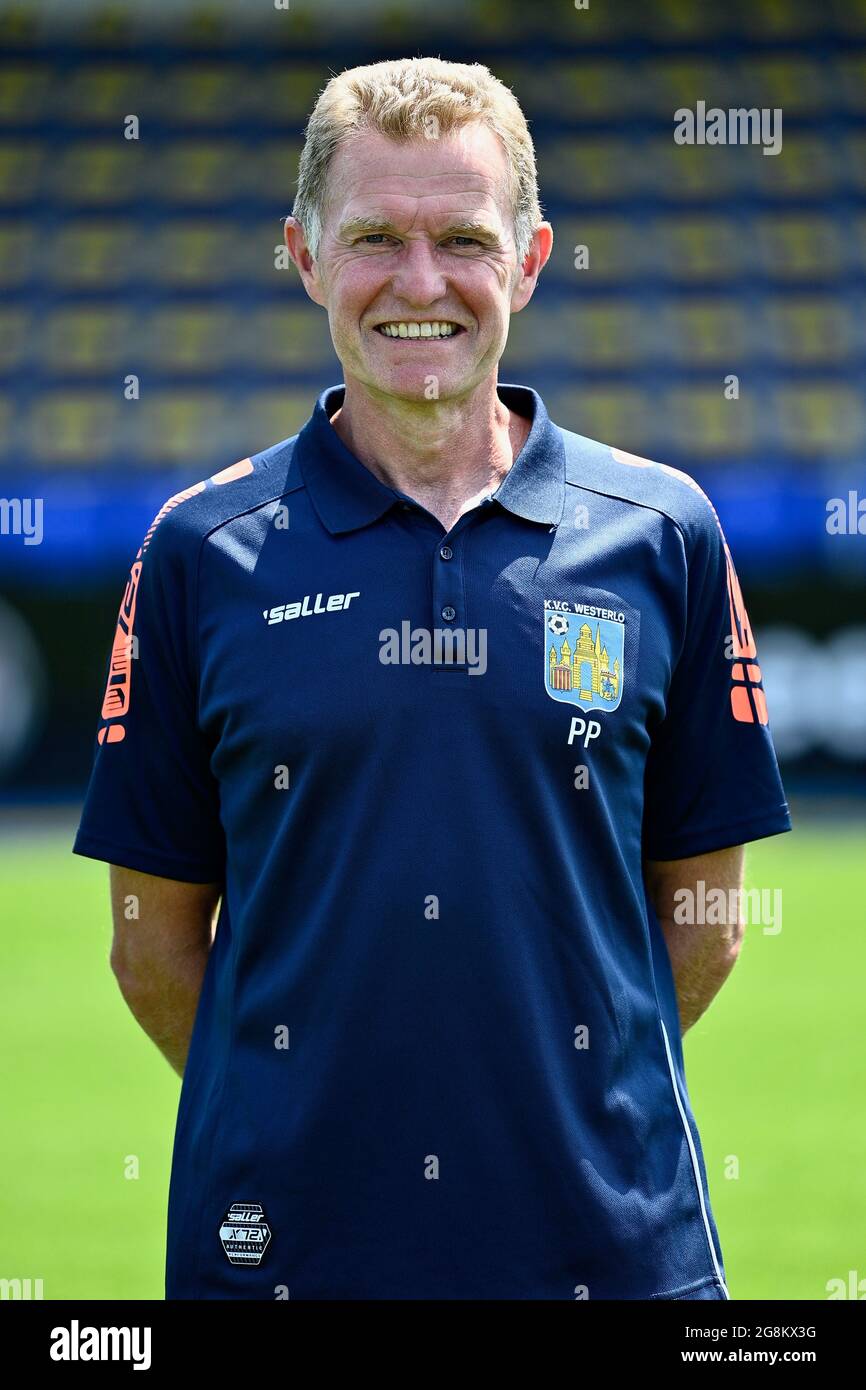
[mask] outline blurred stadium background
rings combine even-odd
[[[0,887],[3,1041],[0,1208],[27,1206],[29,1222],[0,1222],[0,1278],[43,1278],[45,1297],[160,1297],[164,1201],[178,1082],[128,1016],[106,968],[109,931],[105,867],[74,860],[68,850],[90,762],[107,655],[128,566],[153,516],[171,493],[297,430],[323,386],[341,380],[323,312],[306,300],[294,272],[275,265],[307,114],[330,72],[383,57],[429,54],[486,64],[513,88],[531,122],[555,248],[533,304],[516,318],[499,378],[533,384],[561,425],[688,470],[713,497],[729,538],[757,636],[775,737],[799,832],[750,850],[750,882],[784,889],[784,930],[776,937],[754,929],[733,981],[686,1041],[690,1088],[702,1132],[733,1298],[826,1298],[829,1279],[866,1278],[866,1228],[863,1007],[866,756],[866,535],[828,531],[829,500],[866,497],[866,0],[652,0],[530,5],[503,0],[450,3],[277,0],[0,3],[0,499],[43,499],[43,537],[30,545],[0,513]],[[677,146],[672,112],[701,100],[709,106],[782,108],[784,145],[776,158],[751,147]],[[576,246],[589,247],[589,268],[575,270]],[[730,375],[739,377],[739,399],[724,395]]]

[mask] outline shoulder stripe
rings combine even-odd
[[[136,654],[134,629],[137,598],[144,556],[161,521],[180,504],[205,491],[208,481],[219,486],[248,475],[254,468],[251,458],[246,458],[213,475],[207,480],[200,481],[171,496],[153,519],[132,564],[123,597],[120,604],[110,658],[108,675],[101,711],[102,724],[97,731],[98,744],[120,743],[127,732],[123,721],[129,713],[132,687],[132,663]]]

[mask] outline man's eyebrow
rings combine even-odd
[[[398,230],[387,216],[366,215],[352,218],[339,225],[338,234],[342,239],[371,233],[390,232],[400,235]],[[439,239],[456,235],[473,236],[493,242],[500,241],[500,233],[486,221],[471,218],[450,224],[440,230],[437,234]]]

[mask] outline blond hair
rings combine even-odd
[[[518,265],[522,265],[542,216],[538,193],[535,153],[525,117],[514,94],[483,65],[455,63],[436,58],[410,58],[375,63],[346,70],[331,79],[320,94],[307,124],[292,215],[300,222],[312,257],[318,256],[326,207],[328,170],[336,149],[358,132],[373,131],[398,140],[439,137],[477,120],[483,122],[501,141],[507,157],[508,169],[506,193],[512,210]]]

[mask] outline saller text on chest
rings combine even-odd
[[[309,616],[328,612],[343,611],[348,608],[352,599],[360,596],[360,590],[347,593],[330,595],[323,603],[323,595],[320,593],[315,596],[315,602],[310,606],[311,595],[305,595],[303,600],[282,604],[263,610],[263,615],[269,625],[297,618],[301,616]]]

